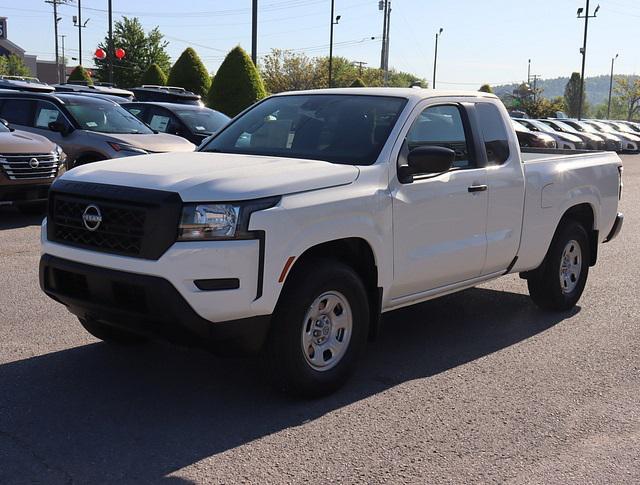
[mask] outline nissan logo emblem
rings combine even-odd
[[[29,166],[34,169],[39,167],[39,161],[35,158],[31,158],[29,161]]]
[[[95,205],[91,204],[86,207],[83,213],[82,218],[83,223],[86,229],[90,231],[94,231],[98,229],[102,221],[102,215],[100,209]]]

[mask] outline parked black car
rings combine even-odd
[[[0,89],[17,90],[21,91],[34,92],[50,93],[54,91],[54,87],[42,82],[38,79],[33,77],[13,76],[0,76]]]
[[[227,124],[230,118],[222,113],[205,107],[173,103],[152,102],[135,102],[122,104],[125,109],[156,131],[177,135],[185,138],[198,146],[205,138],[218,131]]]
[[[161,102],[203,106],[200,96],[181,87],[150,85],[142,85],[142,86],[130,89],[134,94],[137,101],[146,102]]]

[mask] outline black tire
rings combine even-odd
[[[555,234],[549,249],[541,266],[530,273],[527,279],[530,296],[536,305],[545,310],[554,311],[565,311],[574,307],[582,295],[588,276],[590,257],[590,247],[587,232],[579,222],[569,221],[559,228]],[[572,289],[561,282],[561,277],[560,273],[563,260],[563,252],[571,241],[575,241],[579,246],[581,257],[581,266],[578,278],[568,278],[565,282],[570,281],[568,285],[575,285]],[[575,255],[568,258],[575,260]]]
[[[44,201],[24,202],[17,204],[17,208],[22,214],[29,215],[42,215],[46,212],[47,206],[47,202],[45,199]]]
[[[92,319],[78,318],[81,324],[90,334],[99,339],[110,344],[127,345],[132,345],[145,343],[148,339],[141,335],[116,327],[108,325]]]
[[[290,276],[286,283],[277,306],[263,352],[271,379],[276,388],[287,393],[305,397],[318,397],[331,393],[345,383],[353,372],[366,343],[369,321],[369,310],[367,293],[364,284],[358,275],[351,267],[336,261],[323,259],[311,261],[298,268]],[[350,309],[352,320],[350,339],[343,347],[341,358],[337,358],[333,367],[323,370],[317,370],[308,362],[303,349],[303,335],[305,328],[305,318],[313,302],[328,292],[334,292],[345,299]],[[332,333],[326,339],[332,340]]]

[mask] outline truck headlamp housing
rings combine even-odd
[[[205,202],[184,204],[178,231],[178,241],[187,241],[220,240],[237,239],[250,239],[254,237],[248,229],[250,216],[254,212],[272,207],[279,202],[280,198],[268,198],[239,203],[209,203]]]

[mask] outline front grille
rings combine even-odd
[[[146,217],[144,210],[101,202],[99,206],[101,213],[102,221],[96,230],[92,231],[88,230],[83,221],[83,213],[89,204],[82,200],[70,197],[60,196],[55,198],[54,207],[55,239],[60,242],[64,242],[103,250],[109,252],[131,255],[140,255]]]
[[[176,241],[178,225],[182,204],[179,194],[163,191],[69,181],[58,179],[53,185],[50,191],[47,236],[49,240],[66,245],[79,247],[95,251],[148,259],[157,259]],[[95,217],[100,216],[96,219],[84,219],[85,212]]]
[[[59,160],[56,154],[40,154],[36,155],[20,154],[4,155],[0,154],[0,167],[10,180],[30,180],[53,179],[57,176],[59,165]]]

